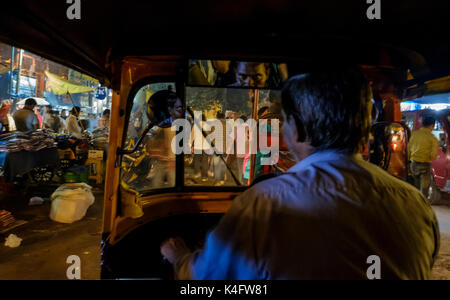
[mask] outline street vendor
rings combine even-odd
[[[62,133],[64,129],[64,124],[63,120],[59,117],[59,112],[55,110],[51,110],[48,114],[48,115],[45,125],[44,123],[45,128],[47,128],[51,129],[56,133]]]
[[[103,113],[101,118],[98,121],[98,128],[110,127],[110,109],[106,109]]]
[[[78,116],[80,115],[80,111],[81,111],[80,107],[75,106],[71,111],[69,116],[66,121],[66,129],[68,134],[72,136],[77,138],[81,138],[82,136],[82,129],[79,124],[78,121]]]
[[[23,132],[29,132],[39,129],[39,121],[35,113],[34,114],[34,109],[37,104],[36,100],[32,98],[28,98],[25,102],[24,108],[18,111],[14,115],[14,120],[17,130]]]

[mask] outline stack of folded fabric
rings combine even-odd
[[[7,228],[13,224],[15,223],[15,219],[12,214],[8,211],[4,210],[0,210],[0,231],[1,231]]]
[[[92,133],[92,137],[91,144],[93,145],[94,149],[102,150],[106,150],[108,148],[109,134],[109,128],[107,127],[102,127],[104,128],[99,128],[95,129]]]
[[[30,134],[25,134],[20,132],[16,132],[3,135],[0,136],[0,151],[9,152],[18,152],[23,150],[32,151],[39,151],[46,148],[51,148],[55,147],[55,142],[53,134],[49,131],[44,129],[35,131]]]

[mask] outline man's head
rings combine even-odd
[[[51,105],[47,105],[46,107],[45,105],[45,111],[46,113],[50,113],[52,110],[52,106]]]
[[[71,111],[71,114],[77,117],[79,116],[81,110],[80,107],[76,106],[74,106]]]
[[[270,74],[270,64],[266,63],[252,62],[238,62],[236,66],[236,78],[237,82],[236,82],[238,86],[263,88],[267,87],[267,82],[269,78]]]
[[[436,122],[434,118],[429,116],[425,117],[424,116],[422,123],[423,127],[431,129],[431,130],[434,129],[435,125],[435,121]]]
[[[26,99],[25,103],[24,108],[32,110],[34,110],[34,109],[37,104],[36,100],[32,98],[27,98],[29,99]]]
[[[102,115],[107,118],[109,119],[110,117],[110,111],[111,113],[110,109],[105,109]]]
[[[258,118],[262,118],[264,115],[265,114],[269,112],[270,110],[268,106],[265,106],[263,107],[258,110]]]
[[[222,111],[218,111],[216,115],[216,118],[219,119],[225,119],[225,115]]]
[[[175,119],[179,119],[184,117],[184,110],[183,105],[181,99],[174,93],[170,93],[172,94],[169,94],[167,102],[168,102],[168,110],[171,117],[175,120]]]
[[[174,119],[180,118],[184,117],[184,113],[181,100],[176,94],[170,90],[161,90],[152,95],[149,99],[147,103],[147,114],[150,120],[157,122],[161,122],[165,120],[170,116]]]
[[[330,149],[351,153],[356,153],[361,151],[367,141],[370,129],[372,98],[371,89],[363,74],[357,69],[346,69],[346,70],[326,72],[314,72],[293,77],[286,82],[282,92],[282,107],[284,120],[283,125],[283,132],[286,144],[297,157],[301,159],[309,155],[301,152],[316,152]]]
[[[226,74],[229,70],[230,65],[230,61],[222,60],[213,60],[212,63],[214,67],[219,73]]]

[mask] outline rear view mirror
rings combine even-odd
[[[138,149],[142,142],[144,138],[150,130],[152,128],[156,126],[161,127],[170,127],[171,125],[169,110],[168,108],[170,99],[177,99],[178,97],[176,94],[170,90],[162,90],[157,92],[150,97],[147,102],[146,113],[149,121],[145,129],[142,133],[132,150],[120,150],[118,154],[130,154],[134,153]]]
[[[286,63],[277,63],[240,61],[220,60],[189,60],[188,72],[188,85],[193,86],[204,86],[228,88],[246,88],[280,89],[282,84],[288,77],[288,71]]]
[[[157,92],[149,98],[147,104],[147,108],[146,112],[149,120],[149,124],[150,128],[156,126],[162,125],[164,121],[170,118],[170,115],[168,109],[168,104],[169,106],[168,99],[171,98],[178,98],[178,96],[173,92],[169,90],[163,90]]]

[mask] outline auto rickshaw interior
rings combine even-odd
[[[106,237],[103,254],[102,278],[142,277],[171,279],[173,275],[171,266],[162,260],[159,250],[160,243],[172,236],[182,236],[193,250],[203,244],[206,233],[216,225],[235,197],[251,185],[284,172],[295,164],[284,144],[281,132],[282,121],[281,112],[281,89],[284,81],[290,77],[310,70],[297,61],[226,59],[182,59],[174,76],[153,76],[137,81],[130,91],[126,108],[126,118],[122,148],[116,153],[121,154],[120,181],[120,203],[117,213],[120,217],[113,234]],[[399,107],[400,83],[407,78],[407,70],[390,66],[359,65],[371,84],[374,93],[373,106],[374,135],[362,154],[366,160],[374,162],[400,178],[406,178],[406,141],[408,133],[399,115]],[[212,154],[194,154],[194,141],[190,138],[184,151],[176,155],[171,148],[172,139],[184,128],[171,129],[171,125],[175,118],[171,109],[178,109],[180,114],[178,118],[186,120],[192,125],[188,132],[203,126],[195,122],[194,111],[201,112],[200,121],[219,120],[224,126],[227,120],[267,120],[265,131],[280,134],[279,140],[272,138],[271,143],[279,147],[280,155],[274,165],[261,165],[261,159],[271,155],[258,147],[256,153],[250,153],[248,140],[241,155],[227,149],[226,136],[234,132],[225,130],[214,141],[208,140],[207,136],[218,129],[212,126],[202,128],[203,150],[213,149]],[[152,95],[162,91],[175,92],[180,98],[167,109],[167,102],[163,105],[151,103]],[[254,132],[259,136],[261,127]],[[155,120],[155,114],[163,117]],[[251,134],[250,129],[246,133],[248,138]],[[274,119],[281,122],[275,126]],[[148,61],[149,69],[153,60]],[[168,126],[164,119],[170,121]],[[216,142],[221,138],[223,143]]]
[[[146,277],[151,278],[171,278],[170,267],[162,261],[159,252],[160,241],[173,235],[182,235],[191,247],[201,244],[205,232],[213,227],[238,195],[254,182],[287,170],[293,164],[280,138],[280,160],[268,169],[257,167],[257,154],[227,159],[213,154],[195,158],[190,154],[173,155],[157,151],[167,139],[157,135],[178,133],[147,124],[158,121],[147,115],[146,104],[152,94],[169,88],[181,98],[186,119],[190,119],[189,108],[203,112],[205,120],[214,117],[235,118],[243,116],[257,120],[278,112],[280,83],[288,77],[317,69],[327,70],[348,65],[359,65],[371,83],[374,99],[373,127],[370,143],[362,153],[364,158],[382,167],[403,180],[407,175],[407,129],[402,121],[400,101],[450,90],[449,80],[438,81],[450,74],[447,0],[427,1],[388,1],[383,4],[383,20],[367,20],[367,3],[363,0],[349,7],[337,1],[189,1],[168,0],[164,1],[83,1],[81,20],[68,20],[66,1],[49,0],[47,5],[31,0],[5,1],[0,12],[0,41],[25,49],[96,78],[114,91],[107,165],[104,201],[102,278]],[[281,76],[266,81],[267,85],[262,87],[261,76],[249,76],[248,68],[238,62],[262,62],[253,66]],[[239,71],[241,86],[233,76],[216,76],[211,68]],[[433,79],[445,84],[442,88],[432,84]],[[211,173],[205,162],[214,166]]]

